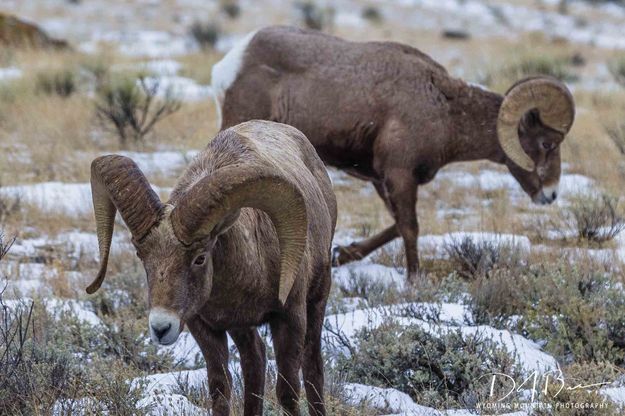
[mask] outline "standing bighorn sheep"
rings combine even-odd
[[[264,323],[270,324],[278,369],[277,398],[288,415],[298,415],[299,372],[302,368],[310,415],[325,415],[323,394],[324,378],[321,351],[321,333],[326,302],[330,287],[331,245],[336,219],[336,202],[325,167],[304,135],[293,127],[265,121],[252,121],[222,131],[190,165],[175,187],[168,202],[163,205],[135,163],[127,157],[111,155],[93,160],[91,182],[101,261],[100,273],[86,291],[91,294],[100,287],[105,277],[116,211],[120,212],[132,235],[132,241],[147,272],[150,334],[154,342],[165,345],[175,342],[186,322],[206,359],[213,415],[228,415],[232,379],[228,370],[228,346],[226,332],[232,337],[240,353],[244,384],[245,416],[261,415],[266,363],[264,345],[255,327]]]
[[[297,127],[309,138],[324,162],[362,179],[371,181],[395,220],[394,225],[367,239],[336,250],[334,262],[340,264],[361,258],[398,236],[403,237],[409,279],[413,281],[418,274],[419,267],[417,246],[418,228],[416,208],[418,186],[430,182],[440,168],[452,162],[485,159],[505,165],[534,202],[544,204],[555,201],[560,173],[560,145],[574,121],[574,101],[567,87],[555,78],[535,77],[516,82],[503,96],[451,77],[443,67],[418,50],[405,45],[389,42],[351,42],[318,32],[285,27],[270,27],[251,34],[213,67],[213,83],[224,128],[252,119],[264,119],[282,122]]]

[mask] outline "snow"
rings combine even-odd
[[[200,369],[196,370],[189,370],[178,372],[156,374],[137,378],[131,381],[131,389],[142,389],[145,397],[139,401],[138,406],[149,410],[150,415],[162,416],[173,414],[196,415],[205,415],[207,411],[194,405],[185,397],[181,393],[181,385],[193,389],[206,389],[207,381],[207,374],[206,369]]]
[[[515,178],[508,172],[485,169],[476,174],[460,170],[443,170],[435,178],[434,186],[441,186],[439,181],[444,180],[449,181],[451,186],[461,188],[476,188],[490,192],[500,190],[506,190],[514,193],[517,197],[524,194]],[[577,174],[563,174],[560,179],[559,192],[560,196],[556,202],[561,201],[563,197],[566,198],[578,194],[591,192],[595,190],[596,184],[594,180],[583,175]]]
[[[63,299],[51,297],[44,300],[43,305],[51,317],[58,320],[64,317],[76,318],[81,323],[90,325],[96,327],[102,325],[102,321],[93,311],[88,302],[70,299]],[[25,308],[29,308],[33,302],[33,298],[24,297],[17,299],[6,299],[2,302],[10,311],[14,311]]]
[[[160,59],[156,60],[152,60],[144,63],[141,67],[147,70],[156,76],[174,76],[179,72],[182,67],[181,63],[177,61],[169,59]]]
[[[91,193],[91,187],[89,183],[42,182],[42,183],[2,187],[0,190],[0,196],[16,198],[19,198],[20,202],[28,204],[48,213],[64,214],[72,216],[87,215],[91,215],[93,209]],[[155,192],[160,193],[160,189],[152,185]]]
[[[195,150],[187,151],[168,151],[146,152],[120,151],[115,153],[130,158],[136,163],[146,176],[156,175],[158,174],[163,175],[174,176],[178,175],[199,152]]]
[[[114,32],[95,33],[89,41],[81,44],[79,48],[82,52],[91,53],[97,51],[99,43],[106,43],[117,44],[119,52],[125,55],[137,57],[167,57],[183,55],[197,50],[197,46],[189,37],[174,35],[168,32],[152,30],[126,30],[124,31]]]
[[[178,340],[173,344],[169,346],[163,346],[159,347],[158,352],[159,355],[170,355],[175,365],[180,365],[186,368],[192,368],[197,366],[197,364],[202,362],[203,356],[199,346],[193,337],[190,332],[182,332],[179,336]]]
[[[87,302],[69,299],[49,298],[45,300],[45,306],[48,313],[52,315],[56,319],[60,319],[65,315],[76,318],[80,322],[88,324],[95,327],[102,325],[100,318],[94,313]]]
[[[151,88],[158,84],[158,89],[157,96],[162,98],[170,94],[171,96],[184,101],[192,102],[205,100],[213,97],[213,89],[211,86],[198,84],[195,80],[188,78],[174,75],[172,76],[148,77],[145,78],[146,85]]]
[[[0,82],[5,81],[7,81],[19,78],[22,76],[22,70],[18,68],[14,67],[4,67],[0,68]]]
[[[364,402],[369,406],[374,408],[392,412],[404,412],[411,415],[418,416],[435,416],[443,414],[433,408],[422,406],[417,404],[406,394],[391,388],[381,388],[352,383],[347,383],[344,387],[344,394],[348,403],[356,406]]]
[[[388,287],[394,286],[401,289],[404,286],[406,279],[402,270],[401,272],[394,268],[376,264],[352,263],[332,269],[332,274],[333,284],[338,286],[343,290],[347,292],[353,291],[360,281],[364,281],[368,285],[373,284]]]
[[[599,393],[610,400],[620,405],[625,405],[625,387],[607,387],[599,389]]]
[[[378,327],[386,319],[391,318],[402,326],[416,325],[433,334],[442,334],[459,329],[464,336],[479,336],[485,339],[489,339],[506,348],[508,352],[512,353],[525,372],[529,374],[534,371],[543,372],[557,369],[557,362],[554,357],[541,351],[538,344],[519,335],[506,330],[499,330],[486,325],[473,325],[461,324],[469,314],[466,306],[457,304],[441,304],[440,312],[436,310],[433,304],[422,304],[416,303],[412,305],[412,310],[423,310],[424,315],[430,314],[435,315],[439,312],[438,323],[429,322],[425,320],[405,316],[406,305],[386,306],[357,310],[346,313],[326,316],[326,324],[351,341],[359,330]],[[324,342],[330,345],[340,345],[336,336],[328,332]]]
[[[86,258],[96,261],[99,257],[98,241],[95,234],[75,230],[60,233],[53,237],[43,235],[36,238],[17,239],[11,248],[10,257],[37,257],[40,253],[53,248],[56,250],[62,250],[66,258],[77,259]],[[113,234],[113,241],[111,249],[112,254],[120,253],[131,248],[127,235],[123,232]]]

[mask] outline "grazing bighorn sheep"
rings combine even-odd
[[[361,258],[398,236],[403,237],[409,279],[414,282],[419,270],[417,246],[418,228],[416,206],[418,186],[430,182],[440,168],[452,162],[485,159],[505,165],[535,203],[543,204],[555,201],[560,173],[560,145],[574,121],[574,101],[567,87],[555,78],[535,77],[516,82],[503,96],[451,77],[444,68],[418,49],[392,42],[351,42],[318,32],[285,27],[269,27],[249,35],[213,67],[213,84],[220,105],[221,129],[251,119],[264,119],[282,122],[297,127],[308,137],[324,162],[372,183],[394,218],[395,224],[375,236],[336,250],[334,262],[339,264]]]
[[[293,127],[266,121],[251,121],[222,131],[189,166],[173,190],[169,201],[163,205],[135,163],[127,157],[110,155],[93,160],[91,181],[101,261],[99,274],[86,291],[91,294],[99,288],[105,277],[116,211],[120,212],[132,235],[132,241],[147,273],[150,311],[149,324],[152,341],[166,346],[176,341],[186,322],[206,359],[213,415],[228,415],[231,379],[228,369],[228,346],[226,332],[232,337],[240,353],[244,384],[245,416],[261,415],[266,363],[264,344],[254,326],[270,324],[278,368],[277,397],[288,415],[298,415],[299,372],[302,368],[310,415],[325,415],[323,394],[324,378],[321,351],[321,333],[326,302],[330,287],[331,257],[330,249],[336,221],[336,202],[325,167],[304,135]]]

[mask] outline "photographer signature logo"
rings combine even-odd
[[[523,394],[531,393],[531,404],[542,394],[543,399],[549,397],[555,399],[564,391],[585,390],[595,390],[605,385],[611,384],[611,382],[603,382],[588,384],[580,384],[568,385],[560,369],[540,373],[536,371],[532,372],[527,378],[520,380],[515,380],[512,376],[502,373],[492,373],[481,376],[475,381],[486,380],[490,379],[489,399],[496,402],[501,402],[511,397],[514,393]]]

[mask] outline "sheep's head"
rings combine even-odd
[[[297,186],[274,169],[263,166],[231,166],[223,168],[195,182],[176,202],[176,206],[162,203],[134,162],[127,157],[111,155],[98,158],[92,164],[91,182],[100,251],[101,266],[97,277],[87,289],[87,293],[94,293],[101,285],[105,277],[116,211],[120,213],[132,235],[132,241],[145,268],[148,280],[149,318],[150,333],[154,342],[165,345],[175,342],[186,320],[198,313],[204,304],[209,301],[213,282],[213,261],[228,261],[228,259],[213,259],[213,249],[219,237],[237,221],[241,207],[257,208],[266,212],[274,224],[280,245],[281,267],[278,298],[285,303],[298,272],[307,237],[307,219],[305,202]]]
[[[560,174],[560,145],[573,124],[575,113],[574,100],[567,87],[560,81],[550,77],[534,77],[517,82],[506,94],[499,112],[497,127],[499,142],[507,157],[507,164],[512,174],[535,203],[544,204],[552,203],[557,197]]]

